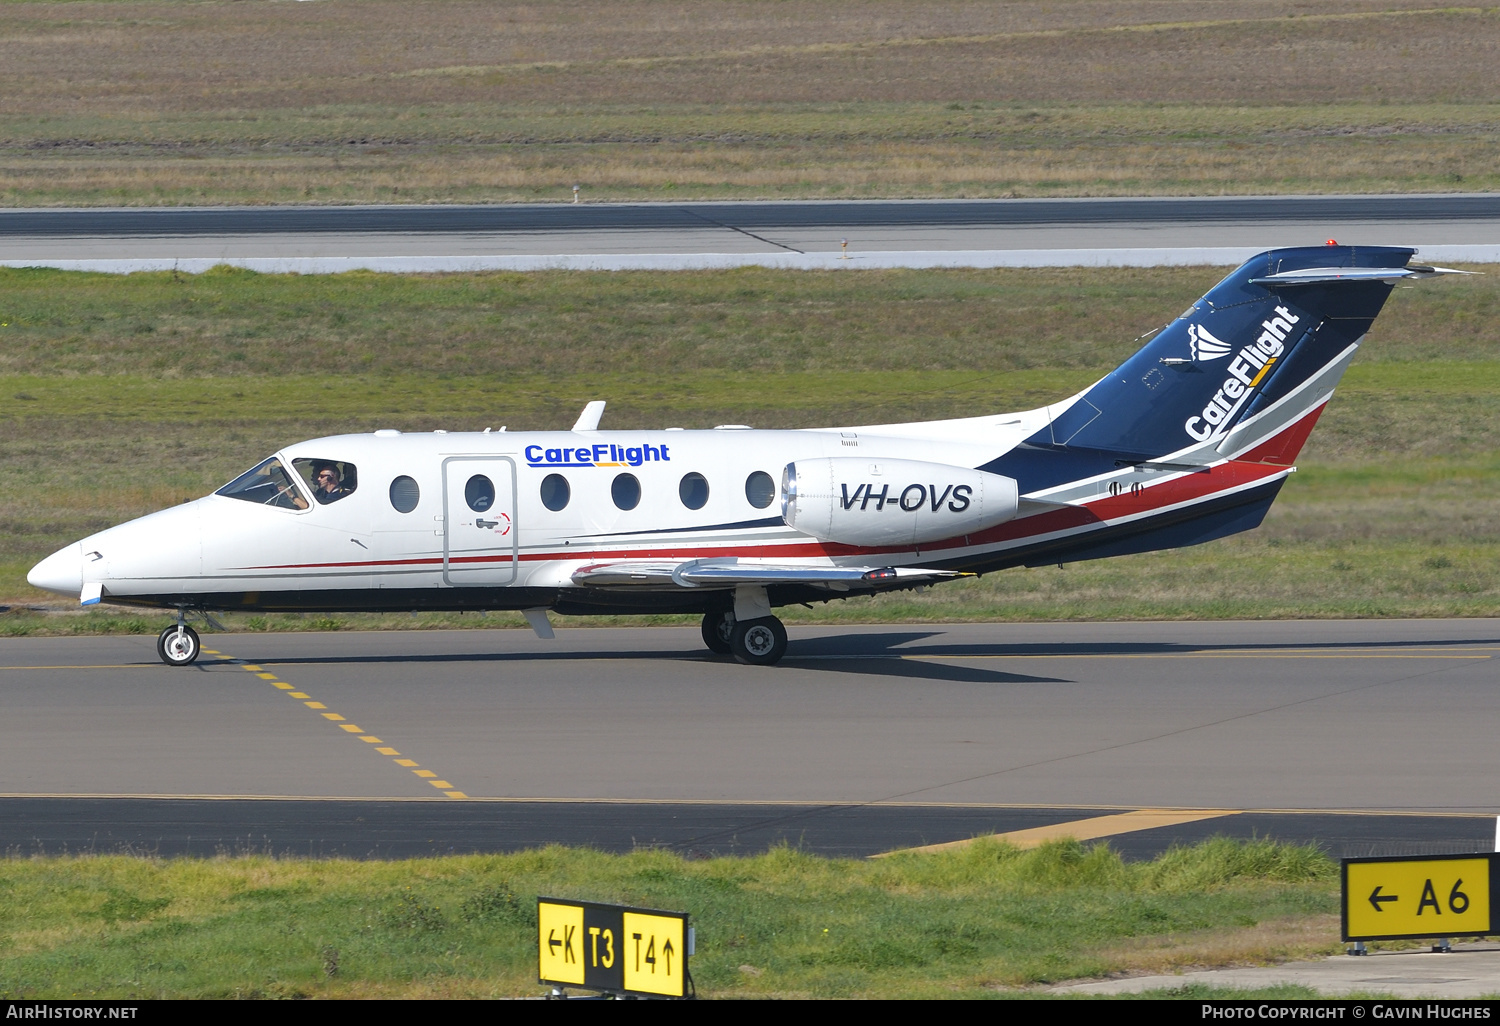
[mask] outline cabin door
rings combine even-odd
[[[519,547],[516,520],[516,467],[514,461],[505,457],[483,456],[454,456],[443,459],[444,530],[443,575],[445,583],[458,587],[506,585],[516,579]]]

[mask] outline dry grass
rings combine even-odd
[[[1340,921],[1336,914],[1271,919],[1248,927],[1191,931],[1173,935],[1140,937],[1103,949],[1099,957],[1112,964],[1114,976],[1132,976],[1177,973],[1213,968],[1230,968],[1273,964],[1286,961],[1310,959],[1336,953],[1343,947],[1338,941]]]
[[[0,7],[0,112],[25,116],[282,109],[370,103],[409,107],[446,103],[554,104],[604,96],[667,104],[990,100],[1297,103],[1379,99],[1494,100],[1498,83],[1488,71],[1500,18],[1482,7],[1440,9],[1412,0],[1249,0],[1231,5],[1211,2],[939,3],[848,2],[835,4],[555,2],[516,7],[481,3],[362,0],[293,7],[281,4],[19,3]]]
[[[0,3],[0,204],[562,199],[578,181],[592,198],[1370,191],[1500,188],[1495,127],[1500,81],[1491,73],[1500,27],[1495,10],[1390,2],[933,3],[860,2],[832,4],[559,2],[517,6],[339,0],[316,4]]]
[[[1217,138],[1068,139],[1036,133],[1015,143],[934,135],[903,140],[860,138],[829,143],[819,138],[767,138],[730,142],[671,139],[654,142],[590,142],[578,144],[413,144],[343,149],[331,143],[298,153],[228,153],[210,144],[186,153],[124,152],[102,155],[91,149],[60,147],[64,156],[0,153],[0,205],[158,205],[406,202],[467,203],[565,201],[577,183],[589,201],[791,198],[953,198],[1200,194],[1391,193],[1500,190],[1500,140],[1492,133],[1440,134],[1422,130],[1384,137],[1367,125],[1354,125],[1348,133],[1309,139],[1266,136],[1239,128],[1242,112],[1228,112]],[[1127,126],[1137,111],[1115,112]],[[741,135],[727,124],[725,137]]]

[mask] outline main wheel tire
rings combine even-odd
[[[731,636],[731,650],[737,661],[751,665],[774,665],[784,656],[787,646],[787,635],[784,627],[777,617],[765,617],[736,623]]]
[[[733,614],[728,612],[709,612],[704,615],[701,626],[702,637],[705,644],[712,652],[721,655],[729,655],[732,650],[731,644],[734,625]]]
[[[187,666],[194,662],[199,656],[201,649],[199,637],[191,627],[183,626],[174,626],[166,629],[158,636],[157,649],[159,657],[168,666]]]

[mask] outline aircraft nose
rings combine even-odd
[[[82,561],[81,542],[76,542],[49,556],[34,566],[27,575],[28,583],[40,589],[76,597],[82,590]]]

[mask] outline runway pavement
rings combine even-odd
[[[0,647],[0,846],[15,850],[246,850],[390,857],[454,850],[506,850],[555,840],[618,849],[647,843],[702,853],[756,850],[781,840],[826,853],[858,854],[1066,824],[1075,836],[1104,837],[1135,858],[1216,833],[1318,840],[1337,854],[1490,850],[1499,802],[1491,718],[1500,706],[1494,658],[1500,650],[1500,621],[1325,622],[793,627],[788,659],[773,669],[745,667],[707,655],[692,628],[562,628],[551,643],[518,631],[212,635],[204,641],[215,652],[187,671],[158,665],[150,637],[6,640]],[[1122,812],[1203,809],[1174,822]]]
[[[284,234],[288,233],[381,234],[387,233],[462,234],[476,231],[643,230],[714,227],[749,230],[771,228],[1007,227],[1130,223],[1185,224],[1252,222],[1387,222],[1422,221],[1463,223],[1500,218],[1500,194],[1347,196],[1086,198],[1004,200],[810,201],[663,203],[108,208],[0,208],[0,235],[43,236]]]
[[[1500,195],[1456,194],[1370,197],[1250,197],[633,204],[0,210],[0,262],[123,271],[175,265],[198,271],[220,260],[264,270],[323,272],[363,267],[398,271],[560,267],[614,269],[761,265],[791,267],[1129,265],[1237,262],[1247,254],[1275,246],[1320,244],[1331,236],[1346,244],[1408,244],[1421,247],[1425,260],[1500,260]]]

